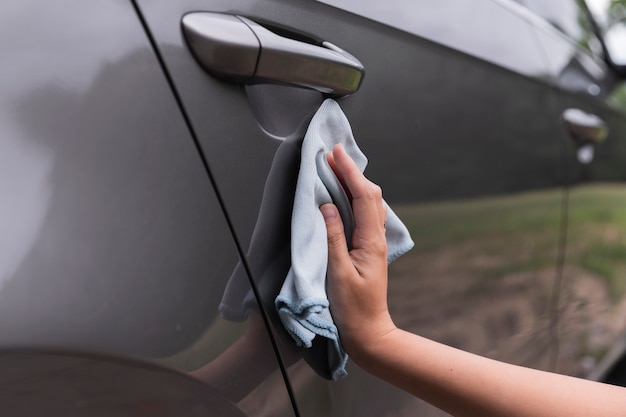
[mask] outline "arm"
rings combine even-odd
[[[274,355],[266,335],[263,321],[259,314],[254,313],[250,316],[248,328],[242,337],[238,339],[220,355],[200,368],[190,372],[190,375],[208,384],[230,401],[239,402],[257,387],[264,379],[279,367],[273,359]]]
[[[356,225],[352,243],[353,249],[348,253],[340,217],[334,205],[325,205],[320,208],[326,221],[329,249],[328,288],[331,310],[340,332],[342,344],[354,361],[365,370],[456,416],[575,417],[600,417],[624,416],[626,412],[626,389],[618,387],[512,365],[471,354],[421,337],[397,328],[390,317],[387,306],[387,271],[384,229],[385,215],[380,188],[366,179],[341,147],[335,147],[328,156],[329,162],[351,196]]]
[[[212,387],[223,396],[234,403],[238,403],[253,391],[270,375],[279,369],[275,353],[268,337],[266,328],[262,318],[257,311],[250,314],[248,328],[242,337],[238,339],[229,347],[217,357],[196,370],[189,372],[190,375],[204,382]],[[283,353],[283,363],[288,367],[300,359],[295,350],[285,349]]]

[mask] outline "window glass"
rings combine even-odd
[[[358,0],[317,0],[328,4],[426,39],[430,40],[508,69],[532,76],[540,76],[544,71],[544,63],[537,51],[535,42],[528,24],[523,18],[497,3],[489,1],[445,0],[436,1],[420,0],[389,0],[382,2],[374,2]]]
[[[582,48],[595,53],[597,48],[597,41],[593,32],[593,28],[584,8],[582,0],[513,0],[541,17],[554,27],[569,37]]]
[[[595,20],[599,25],[602,30],[605,30],[616,22],[621,20],[626,19],[626,0],[586,0],[586,3]]]
[[[615,64],[622,65],[626,65],[626,45],[624,39],[626,39],[626,0],[585,0],[590,12],[598,26],[599,30],[611,59]]]

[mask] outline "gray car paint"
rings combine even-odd
[[[568,172],[568,242],[565,254],[559,304],[562,306],[558,324],[559,348],[559,372],[598,379],[614,365],[617,355],[612,349],[623,345],[625,329],[623,303],[617,284],[624,278],[610,271],[622,262],[622,257],[613,255],[620,251],[623,239],[620,233],[620,219],[609,212],[620,212],[622,208],[623,183],[626,178],[626,108],[612,97],[620,89],[624,90],[624,81],[617,78],[603,61],[584,50],[558,31],[546,25],[536,24],[536,33],[549,59],[552,82],[558,95],[554,118],[569,108],[579,109],[604,121],[608,128],[608,136],[605,141],[594,145],[593,160],[588,164],[581,164],[576,157],[578,144],[564,134],[563,139],[568,146],[566,153]],[[587,271],[581,270],[574,261],[585,255],[581,255],[581,247],[602,247],[600,257],[592,260],[602,268],[607,268],[609,272]],[[579,233],[579,224],[584,224],[584,211],[598,220],[594,232]],[[587,199],[608,194],[612,197],[590,207]]]
[[[289,27],[333,42],[362,60],[367,72],[361,91],[340,101],[370,162],[367,174],[384,187],[386,198],[411,228],[418,247],[391,267],[390,298],[392,313],[399,325],[441,341],[491,357],[539,368],[560,370],[557,360],[563,351],[560,311],[560,257],[563,253],[564,188],[578,168],[560,125],[560,110],[572,104],[603,115],[613,128],[620,115],[559,84],[559,65],[549,60],[550,52],[529,16],[498,1],[477,1],[469,21],[462,2],[446,1],[412,19],[400,1],[383,16],[360,1],[354,14],[314,1],[232,1],[138,2],[150,33],[145,33],[131,3],[66,1],[54,3],[4,2],[1,7],[0,52],[13,60],[0,67],[0,189],[4,202],[1,230],[0,345],[3,349],[27,348],[100,351],[156,361],[182,371],[199,370],[214,375],[206,389],[230,400],[248,415],[440,415],[436,410],[349,365],[349,378],[331,384],[310,369],[316,358],[285,340],[272,312],[272,289],[259,288],[288,378],[284,380],[263,322],[255,315],[243,325],[220,320],[217,309],[225,285],[237,265],[247,266],[255,283],[270,258],[249,253],[241,264],[236,245],[247,253],[257,223],[266,215],[259,209],[269,186],[284,189],[285,199],[271,215],[288,218],[297,156],[277,167],[278,153],[297,143],[323,96],[316,92],[274,85],[237,86],[209,76],[198,66],[183,39],[179,21],[186,12],[204,10],[236,14]],[[532,210],[539,205],[546,214],[546,238],[520,232],[537,226]],[[624,141],[612,140],[598,153],[612,160],[615,173]],[[234,231],[234,240],[204,165],[204,158]],[[152,35],[166,68],[160,67],[147,35]],[[519,250],[503,255],[497,249],[508,240]],[[280,222],[270,232],[288,236],[289,230]],[[179,108],[166,79],[169,74],[183,109]],[[492,221],[483,229],[472,223],[486,216]]]
[[[77,1],[53,9],[72,10],[73,14],[18,7],[2,28],[13,36],[3,36],[3,49],[8,55],[15,46],[9,39],[22,38],[22,49],[8,70],[21,72],[3,76],[3,114],[9,117],[11,132],[4,132],[2,156],[6,158],[3,193],[5,201],[3,220],[5,256],[11,256],[5,264],[0,300],[3,344],[41,344],[75,342],[77,347],[126,350],[146,354],[169,354],[190,341],[210,322],[210,315],[198,321],[196,314],[206,310],[213,283],[202,275],[215,267],[206,254],[225,245],[233,246],[209,182],[143,32],[129,5],[123,2],[82,5]],[[51,33],[44,37],[31,28],[43,23]],[[103,37],[107,41],[102,48],[94,48]],[[87,29],[90,37],[75,37]],[[112,42],[111,30],[117,32],[117,42]],[[231,262],[236,262],[235,252],[230,250]],[[33,26],[17,25],[29,21]]]
[[[217,312],[224,286],[240,257],[206,169],[132,3],[120,0],[87,2],[67,0],[52,3],[11,1],[0,4],[0,55],[7,57],[0,69],[0,190],[3,200],[0,219],[0,353],[26,352],[11,369],[3,367],[4,385],[37,374],[29,400],[44,406],[55,397],[35,388],[40,384],[62,384],[51,370],[58,361],[38,352],[53,351],[71,359],[73,352],[101,352],[111,357],[101,361],[116,363],[123,357],[166,361],[179,355],[193,356],[194,345],[210,346],[212,350],[202,349],[203,361],[207,355],[219,356],[223,344],[240,336],[245,328],[222,323]],[[19,411],[19,394],[3,396],[3,413]],[[277,367],[269,338],[259,338],[256,349],[270,352],[267,362]],[[100,392],[91,392],[105,399],[109,382],[103,374]],[[81,396],[70,383],[65,389],[69,396]],[[169,412],[176,414],[176,404],[165,396]],[[105,364],[87,378],[98,378],[98,370],[107,373]],[[127,362],[128,371],[145,365]],[[288,398],[283,385],[276,398]],[[83,412],[102,413],[104,405]],[[83,392],[85,404],[92,398]]]
[[[399,324],[414,331],[481,354],[548,370],[554,365],[553,315],[550,294],[556,280],[562,204],[559,189],[565,182],[559,119],[546,117],[554,98],[544,81],[548,70],[530,27],[522,17],[489,1],[480,3],[475,18],[486,22],[494,12],[499,16],[498,35],[489,37],[489,42],[465,42],[466,50],[451,49],[421,37],[316,2],[191,1],[174,4],[139,3],[184,103],[243,248],[251,240],[269,174],[281,145],[300,139],[303,125],[323,99],[320,94],[273,86],[238,87],[204,73],[186,47],[180,28],[180,16],[191,11],[210,11],[245,15],[252,20],[269,21],[334,43],[357,57],[365,65],[366,77],[358,93],[339,101],[353,126],[355,136],[371,161],[367,173],[383,187],[386,199],[401,212],[422,222],[432,215],[428,232],[420,226],[412,231],[418,247],[392,267],[390,279],[390,306]],[[523,256],[547,258],[533,273],[521,276],[499,272],[499,262],[469,250],[472,236],[442,245],[437,242],[438,230],[450,222],[463,225],[464,216],[472,217],[472,202],[488,196],[507,195],[542,188],[557,189],[543,202],[550,214],[549,239]],[[301,415],[365,415],[435,413],[433,409],[350,366],[348,379],[331,384],[318,376],[301,360],[287,369]],[[495,221],[533,223],[525,214],[526,207],[515,208],[513,199],[508,214],[501,214],[499,204],[487,208]],[[440,33],[460,23],[443,8],[437,9]],[[264,261],[248,253],[254,280],[260,279]],[[293,356],[294,346],[281,338],[278,323],[279,348],[285,357]],[[496,51],[513,47],[518,53],[511,62]],[[272,292],[260,294],[272,318]],[[265,405],[275,414],[288,412],[275,403]],[[509,262],[534,262],[511,255]],[[316,364],[307,352],[299,352],[310,364]],[[289,213],[289,207],[276,205],[274,210]],[[283,119],[282,127],[274,129],[274,121]],[[285,170],[285,178],[295,175],[293,170]],[[496,264],[480,270],[483,262]],[[524,294],[524,302],[511,294]],[[516,72],[517,61],[526,64]],[[279,102],[285,112],[274,110]],[[275,233],[287,233],[277,226]]]

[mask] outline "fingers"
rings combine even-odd
[[[320,209],[325,219],[328,241],[328,266],[326,282],[331,311],[342,338],[342,343],[349,352],[355,352],[379,339],[379,335],[387,334],[394,326],[387,308],[387,249],[384,224],[386,213],[380,188],[365,177],[352,159],[341,146],[336,146],[328,155],[328,162],[351,199],[355,225],[352,237],[352,247],[349,253],[342,222],[336,207],[332,204],[321,205]]]
[[[334,172],[341,184],[344,190],[348,196],[351,201],[352,197],[350,192],[338,168],[334,159],[333,151],[331,149],[331,151],[327,153],[327,159],[329,164],[331,168]],[[336,145],[340,147],[342,146],[340,145]]]
[[[336,145],[329,154],[328,159],[329,163],[335,172],[344,187],[352,198],[352,206],[355,216],[356,227],[355,232],[364,233],[373,232],[384,233],[384,224],[386,220],[386,211],[382,201],[382,192],[381,188],[367,179],[361,172],[359,168],[341,145]]]
[[[323,204],[320,208],[326,224],[328,244],[328,264],[329,272],[341,270],[346,271],[352,267],[352,262],[349,255],[343,224],[337,209],[333,204]]]

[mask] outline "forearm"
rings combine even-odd
[[[368,346],[353,347],[352,358],[364,369],[457,417],[465,416],[550,417],[560,416],[575,417],[617,417],[626,415],[626,389],[503,363],[478,356],[396,329]]]
[[[353,360],[367,371],[456,416],[503,417],[626,417],[626,389],[502,363],[455,349],[398,329],[394,325],[387,308],[387,257],[385,234],[386,215],[380,189],[366,179],[341,147],[337,145],[328,156],[329,163],[352,198],[355,226],[352,238],[352,249],[348,252],[343,227],[337,208],[329,204],[320,207],[326,223],[328,240],[328,259],[327,286],[332,314],[339,329],[344,347]]]
[[[253,391],[256,387],[272,373],[279,368],[275,358],[275,354],[267,337],[265,326],[259,314],[254,313],[250,316],[248,328],[242,337],[238,339],[215,359],[210,361],[200,368],[189,373],[212,387],[226,398],[235,403],[240,401]]]

